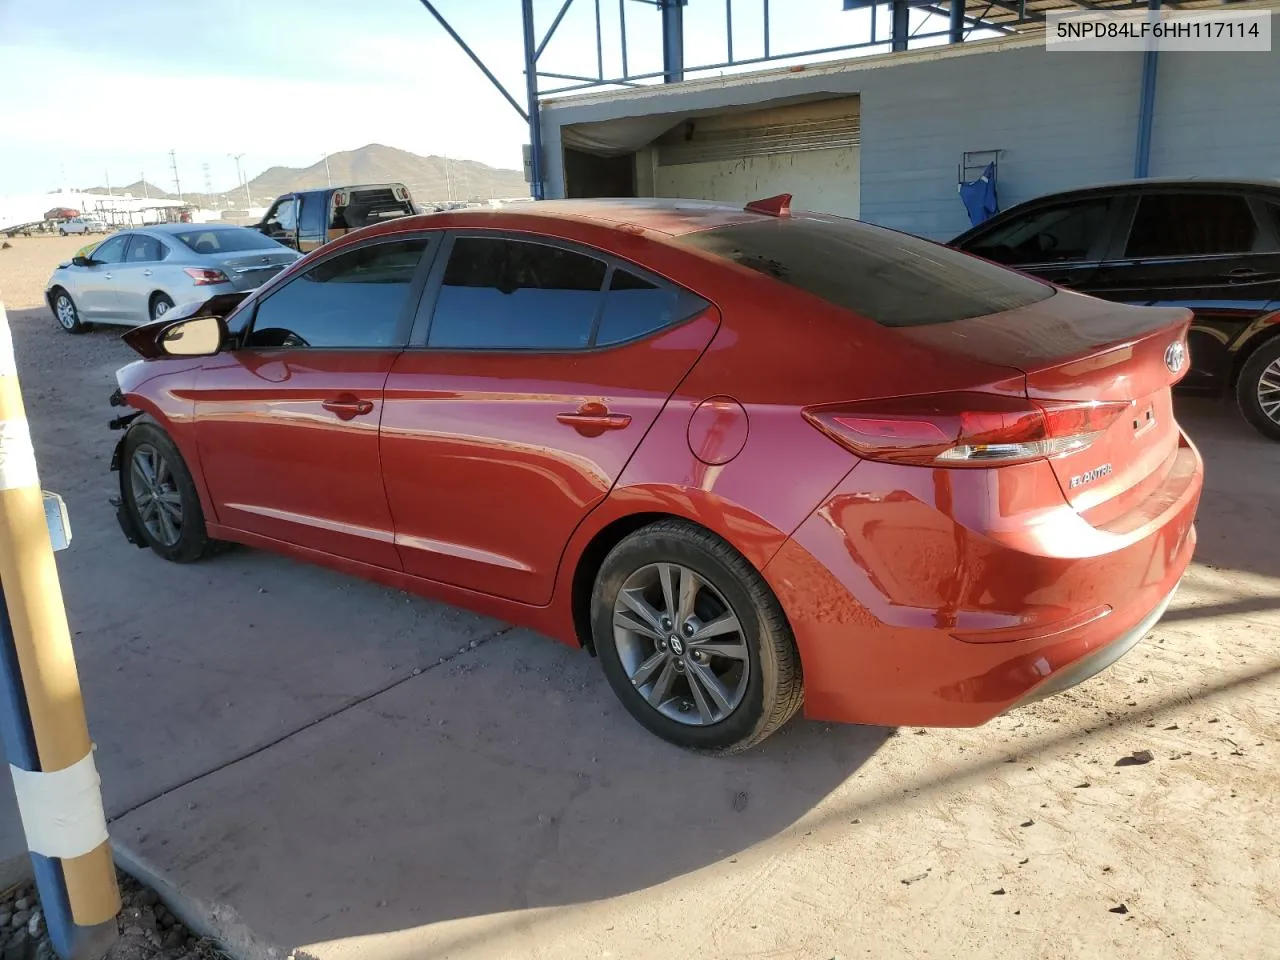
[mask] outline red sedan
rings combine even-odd
[[[932,243],[852,220],[794,212],[777,197],[741,208],[694,201],[560,201],[404,218],[352,234],[311,254],[252,294],[220,299],[125,334],[144,359],[121,369],[115,403],[133,408],[112,465],[120,471],[119,520],[129,540],[177,563],[196,560],[224,541],[276,550],[534,628],[596,655],[621,702],[649,730],[681,746],[722,752],[755,745],[799,712],[824,721],[969,727],[1086,679],[1128,652],[1160,618],[1192,556],[1203,463],[1173,418],[1170,388],[1186,370],[1187,310],[1121,306],[1063,290]]]

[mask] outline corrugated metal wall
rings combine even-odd
[[[1142,59],[1141,53],[1048,52],[1042,46],[995,41],[971,46],[969,54],[948,50],[930,58],[876,58],[837,72],[774,73],[736,82],[692,84],[676,89],[653,89],[549,106],[544,113],[552,197],[562,188],[558,160],[561,124],[665,113],[677,115],[797,97],[857,93],[860,98],[860,218],[937,239],[950,239],[969,223],[955,187],[964,151],[1000,149],[1000,199],[1003,207],[1047,192],[1132,176]],[[1280,54],[1161,54],[1151,164],[1152,175],[1280,177]]]

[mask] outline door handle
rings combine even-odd
[[[1229,279],[1233,282],[1237,282],[1261,278],[1266,276],[1266,272],[1246,267],[1231,270],[1228,274]]]
[[[152,275],[152,270],[148,268],[149,269],[144,269],[143,274],[143,276],[147,276],[148,277]]]
[[[111,273],[108,272],[103,274],[103,278],[109,280],[113,279],[113,277]]]
[[[371,401],[360,399],[350,395],[344,395],[323,401],[321,405],[326,410],[333,413],[341,420],[349,420],[359,415],[366,415],[372,412],[374,405]]]
[[[623,429],[629,425],[632,419],[630,415],[610,413],[604,404],[596,402],[586,402],[576,412],[558,414],[556,418],[559,423],[572,427],[585,436],[596,436],[607,430]]]

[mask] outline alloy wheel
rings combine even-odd
[[[182,533],[183,510],[181,494],[178,490],[175,477],[169,463],[161,452],[149,444],[141,444],[134,450],[130,471],[131,492],[140,520],[151,537],[166,548],[176,545]]]
[[[69,330],[73,328],[77,321],[76,310],[69,296],[61,293],[55,300],[55,311],[58,321],[64,328]]]
[[[673,721],[690,726],[706,726],[726,720],[741,704],[747,689],[751,666],[748,645],[738,616],[718,589],[694,570],[676,563],[656,563],[638,569],[624,583],[614,604],[613,624],[616,649],[630,682],[652,708]]]
[[[1280,425],[1280,357],[1270,363],[1262,372],[1259,378],[1257,388],[1257,398],[1261,409],[1265,416],[1274,422]]]

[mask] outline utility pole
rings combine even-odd
[[[144,195],[144,199],[149,199],[149,189],[145,175],[145,171],[140,171],[140,181],[142,185]]]
[[[329,155],[327,151],[324,155],[324,160],[327,184],[327,186],[332,187],[332,181],[329,163]]]
[[[449,157],[443,157],[445,170],[447,190],[447,198],[451,203],[454,199],[454,194],[450,170],[451,164]]]
[[[171,149],[169,153],[171,161],[171,168],[173,175],[173,180],[175,187],[175,191],[180,202],[183,200],[182,191],[180,183],[176,159],[176,151]]]
[[[241,164],[241,160],[244,154],[227,154],[235,161],[238,180],[244,190],[246,201],[246,209],[253,207],[249,188],[244,176]]]
[[[107,191],[109,198],[113,196],[111,187],[109,171],[104,170]]]
[[[211,201],[213,192],[212,187],[212,183],[209,163],[207,161],[202,164],[205,194]]]

